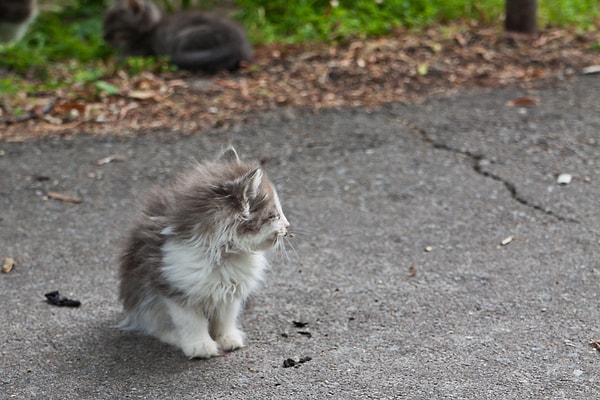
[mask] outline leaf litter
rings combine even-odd
[[[67,88],[19,96],[10,107],[0,101],[0,140],[19,141],[42,136],[71,135],[79,131],[99,135],[133,134],[157,130],[190,133],[209,128],[228,128],[234,123],[253,120],[260,112],[285,107],[294,107],[312,111],[344,107],[376,108],[385,104],[402,102],[415,103],[429,97],[471,88],[493,88],[515,86],[528,90],[555,84],[575,78],[581,73],[595,73],[600,61],[600,31],[579,33],[574,29],[545,29],[533,40],[505,35],[501,26],[482,26],[474,24],[430,28],[418,33],[397,29],[394,36],[354,41],[344,44],[269,45],[256,48],[254,61],[236,73],[221,73],[212,77],[182,72],[170,72],[159,75],[147,72],[133,77],[121,70],[92,84],[75,84]],[[514,99],[514,106],[535,105],[535,98]],[[13,110],[24,110],[21,116],[14,115]]]

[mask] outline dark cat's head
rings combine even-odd
[[[169,233],[187,242],[205,247],[224,247],[226,251],[246,253],[250,252],[267,250],[276,245],[281,238],[287,235],[289,224],[282,210],[276,190],[261,168],[254,164],[242,162],[233,148],[228,148],[216,161],[201,164],[181,178],[173,187],[175,199],[173,203],[177,209],[172,210],[172,223],[167,229]]]
[[[104,20],[104,40],[111,46],[117,49],[123,49],[128,46],[137,41],[139,37],[152,30],[161,19],[161,13],[159,9],[155,4],[148,0],[115,0],[112,6],[107,10]]]

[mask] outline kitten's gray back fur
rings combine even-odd
[[[252,60],[252,50],[243,27],[229,19],[215,14],[198,11],[185,11],[163,16],[157,6],[149,0],[116,0],[112,7],[106,12],[104,23],[104,38],[112,46],[121,50],[125,55],[136,56],[168,56],[172,63],[183,69],[196,70],[213,73],[219,70],[233,70],[239,67],[240,62]]]
[[[29,26],[33,21],[37,15],[38,11],[36,0],[0,0],[0,43],[4,43],[18,41],[24,36]]]
[[[173,295],[161,274],[162,258],[162,253],[161,249],[165,242],[166,236],[160,233],[167,227],[167,216],[172,199],[168,199],[169,195],[168,190],[160,190],[156,187],[145,200],[140,213],[136,218],[126,244],[126,248],[122,255],[120,271],[121,279],[119,296],[126,310],[131,310],[141,304],[148,299],[160,294],[168,296]]]

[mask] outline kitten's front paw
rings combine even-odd
[[[227,351],[231,351],[240,348],[244,346],[244,334],[239,329],[235,329],[218,336],[216,340],[222,350]]]
[[[188,358],[198,358],[207,359],[219,355],[219,350],[218,346],[216,342],[212,340],[202,340],[194,342],[186,343],[182,343],[180,347]]]

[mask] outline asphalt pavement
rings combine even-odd
[[[135,136],[53,138],[19,143],[0,143],[0,258],[13,257],[18,266],[0,277],[0,398],[13,399],[496,399],[600,399],[600,352],[590,341],[600,339],[600,76],[589,76],[537,90],[506,89],[462,93],[416,105],[394,105],[374,110],[333,110],[316,113],[288,108],[258,116],[253,122],[193,135],[158,133]],[[117,252],[140,194],[198,159],[212,158],[228,144],[234,144],[242,158],[261,160],[279,190],[283,208],[295,232],[284,253],[272,254],[272,267],[261,290],[249,300],[241,321],[249,343],[245,348],[212,360],[187,360],[181,351],[155,340],[120,331],[115,326],[122,315],[117,296]],[[55,290],[82,303],[77,309],[47,304],[44,294]]]

